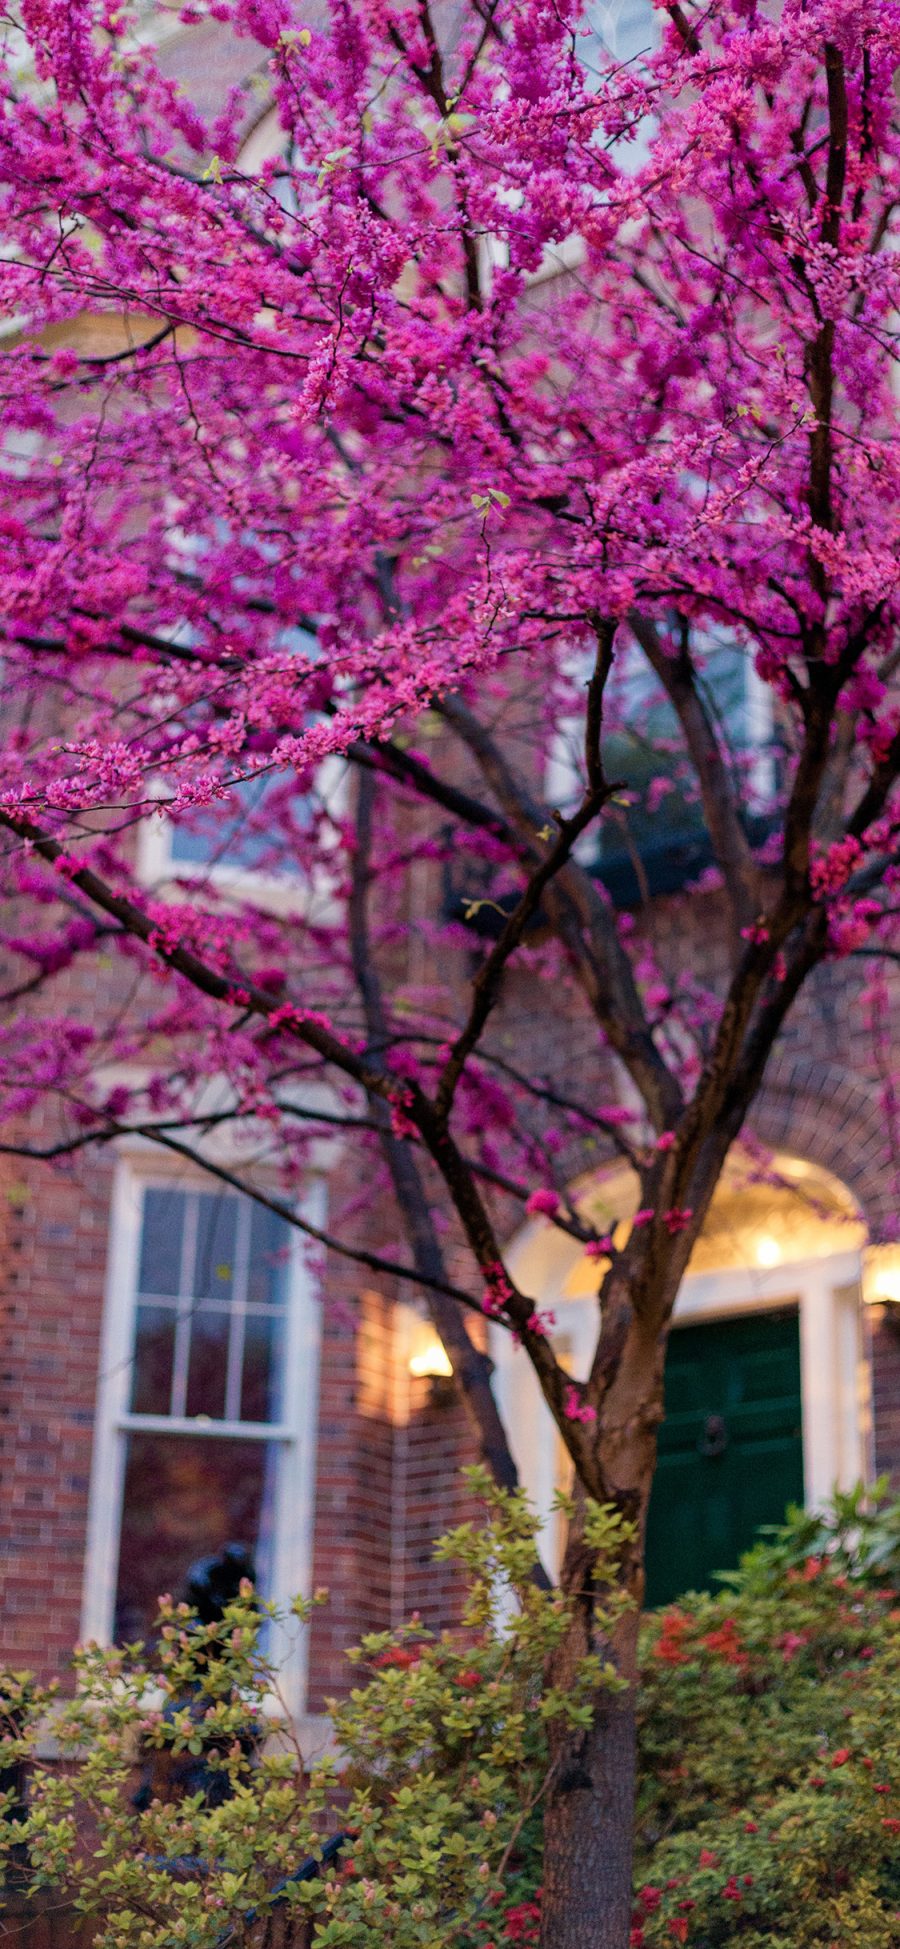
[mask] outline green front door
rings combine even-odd
[[[799,1319],[796,1308],[672,1330],[666,1366],[666,1417],[660,1432],[658,1469],[649,1512],[647,1548],[647,1605],[661,1605],[687,1590],[713,1587],[713,1572],[734,1566],[761,1524],[781,1521],[788,1503],[803,1501]]]

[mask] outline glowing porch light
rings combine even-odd
[[[868,1247],[863,1256],[863,1297],[868,1304],[900,1304],[900,1246],[896,1245]]]
[[[773,1268],[781,1262],[782,1252],[779,1242],[772,1234],[764,1233],[757,1238],[754,1255],[756,1263],[759,1267],[766,1269]]]
[[[452,1377],[453,1369],[449,1357],[441,1340],[433,1330],[425,1328],[417,1338],[418,1343],[410,1355],[408,1364],[410,1374],[415,1378],[441,1379]]]

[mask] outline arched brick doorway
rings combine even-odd
[[[861,1254],[867,1234],[858,1203],[834,1172],[785,1151],[765,1155],[752,1145],[736,1147],[679,1294],[669,1355],[667,1416],[648,1537],[650,1599],[664,1602],[679,1589],[708,1582],[716,1569],[731,1567],[761,1524],[778,1520],[790,1500],[820,1506],[833,1491],[872,1473],[869,1380],[861,1302]],[[586,1373],[595,1333],[597,1268],[567,1235],[539,1221],[524,1228],[507,1252],[516,1281],[556,1317],[556,1342],[575,1373]],[[552,1513],[553,1494],[565,1479],[565,1456],[525,1356],[500,1334],[495,1337],[496,1386],[524,1484],[544,1519],[547,1566],[554,1568],[560,1540]],[[602,1231],[618,1221],[626,1231],[634,1205],[634,1182],[624,1168],[582,1178],[576,1194]]]

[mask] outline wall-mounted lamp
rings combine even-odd
[[[447,1378],[452,1376],[453,1368],[442,1342],[435,1333],[431,1338],[429,1344],[411,1355],[408,1363],[411,1375],[417,1378]]]
[[[453,1367],[444,1345],[429,1319],[415,1313],[411,1313],[408,1336],[408,1372],[414,1380],[424,1379],[430,1382],[430,1399],[436,1405],[453,1397]]]
[[[781,1246],[777,1238],[768,1233],[761,1233],[755,1241],[754,1254],[756,1263],[760,1268],[767,1269],[773,1268],[781,1262],[783,1255]]]
[[[862,1287],[864,1300],[868,1304],[900,1304],[900,1244],[872,1245],[864,1251]]]

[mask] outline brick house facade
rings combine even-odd
[[[146,1149],[138,1157],[99,1150],[64,1168],[5,1158],[0,1176],[0,1298],[4,1352],[0,1369],[0,1557],[4,1566],[0,1661],[49,1673],[63,1668],[79,1635],[104,1631],[96,1579],[110,1574],[123,1483],[98,1452],[110,1312],[120,1309],[115,1234],[116,1187],[124,1177],[159,1181]],[[430,1558],[435,1537],[465,1513],[466,1494],[457,1472],[472,1453],[471,1437],[453,1384],[410,1372],[410,1351],[421,1328],[410,1306],[332,1258],[308,1302],[316,1353],[302,1356],[304,1378],[315,1373],[290,1439],[306,1444],[310,1465],[302,1487],[304,1506],[289,1509],[286,1528],[308,1546],[291,1557],[303,1588],[329,1587],[332,1601],[317,1614],[295,1696],[298,1710],[316,1722],[325,1698],[350,1680],[342,1653],[365,1631],[386,1628],[417,1609],[431,1625],[452,1622],[456,1610],[452,1570]],[[849,1191],[870,1239],[891,1230],[893,1173],[852,978],[840,964],[816,975],[775,1056],[753,1116],[753,1131],[778,1153],[819,1168]],[[863,1303],[856,1229],[849,1252],[856,1338],[849,1408],[822,1396],[804,1401],[804,1417],[821,1422],[848,1413],[856,1416],[853,1457],[869,1476],[887,1471],[900,1483],[900,1307],[888,1301]],[[561,1078],[578,1053],[539,993],[523,991],[505,1002],[506,1026],[516,1035],[551,1037]],[[525,1482],[534,1492],[533,1453],[545,1437],[527,1415],[516,1433]],[[690,911],[694,949],[710,939],[715,900],[699,895]],[[846,1289],[849,1254],[838,1236],[820,1263]],[[188,1559],[229,1539],[225,1533],[205,1535],[202,1516],[191,1535]],[[685,903],[666,902],[658,919],[685,927]],[[788,1295],[796,1289],[787,1246],[782,1283]],[[572,1156],[571,1178],[583,1176],[586,1159]],[[96,1536],[106,1523],[106,1564]],[[728,1316],[728,1284],[716,1318]]]
[[[79,1635],[112,1630],[128,1477],[124,1449],[140,1431],[122,1375],[132,1370],[138,1309],[152,1310],[140,1269],[148,1221],[147,1189],[197,1201],[204,1189],[188,1178],[166,1179],[145,1148],[118,1153],[102,1148],[63,1169],[5,1158],[0,1169],[0,1557],[3,1585],[0,1662],[50,1673],[63,1668]],[[238,1439],[277,1455],[273,1549],[290,1587],[328,1586],[332,1602],[317,1615],[295,1690],[296,1709],[317,1721],[327,1696],[348,1681],[343,1651],[367,1630],[383,1629],[417,1609],[430,1625],[452,1622],[457,1597],[451,1570],[431,1561],[434,1538],[466,1510],[459,1469],[473,1447],[455,1390],[409,1368],[417,1318],[387,1287],[378,1292],[345,1262],[330,1261],[320,1278],[298,1263],[282,1310],[295,1352],[293,1420],[242,1415],[239,1350],[231,1334],[225,1361]],[[818,1481],[890,1471],[900,1486],[900,1310],[863,1271],[859,1231],[815,1253],[816,1273],[798,1272],[786,1250],[767,1275],[749,1266],[736,1311],[764,1310],[775,1301],[821,1308],[809,1331],[802,1404],[807,1493],[814,1448]],[[811,980],[792,1016],[753,1113],[753,1131],[772,1150],[833,1180],[851,1200],[865,1236],[876,1243],[892,1233],[895,1173],[879,1102],[879,1079],[862,1019],[859,977],[849,962],[824,966]],[[647,923],[672,966],[713,978],[721,934],[715,894],[695,894],[689,902],[660,898]],[[580,1061],[577,1034],[540,995],[510,982],[499,1026],[561,1077]],[[197,90],[215,80],[223,93],[247,71],[207,24],[167,41],[169,68]],[[528,1486],[555,1477],[556,1460],[538,1416],[528,1409],[517,1433]],[[194,1556],[227,1540],[227,1530],[205,1533],[202,1508],[167,1567],[174,1581]],[[160,1288],[173,1309],[202,1287],[182,1248],[178,1286]],[[342,1161],[324,1162],[316,1194],[340,1202]],[[705,1320],[726,1322],[734,1286],[724,1280],[720,1304],[704,1292]],[[189,1421],[190,1351],[182,1330],[181,1421]],[[271,1298],[248,1300],[245,1267],[241,1319],[260,1320]],[[828,1382],[820,1344],[831,1334],[844,1335]],[[566,1161],[573,1183],[597,1164],[585,1152]],[[197,1437],[212,1451],[218,1437],[197,1414]],[[122,1246],[122,1211],[131,1199],[132,1241]],[[520,1240],[520,1252],[541,1255],[537,1236]]]

